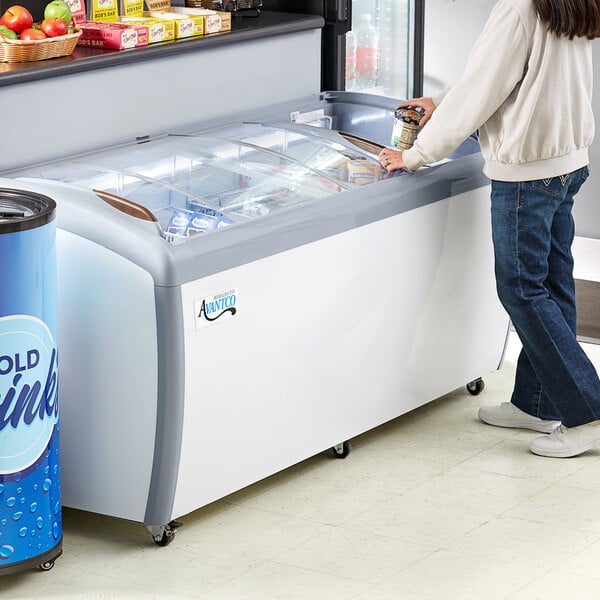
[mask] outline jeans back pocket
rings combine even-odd
[[[534,180],[530,182],[532,187],[537,191],[538,191],[553,197],[558,197],[564,194],[574,173],[544,179]]]

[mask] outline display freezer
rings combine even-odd
[[[345,457],[350,439],[468,383],[472,394],[482,390],[480,377],[500,367],[509,323],[495,293],[487,180],[483,177],[476,139],[469,138],[450,159],[413,173],[386,174],[376,162],[377,147],[389,143],[396,100],[353,93],[326,93],[193,126],[143,142],[112,147],[4,174],[0,186],[42,192],[57,202],[62,491],[64,505],[144,523],[158,544],[168,544],[181,516],[327,449]]]

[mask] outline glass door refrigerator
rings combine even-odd
[[[322,91],[338,90],[357,91],[402,99],[421,96],[423,87],[423,64],[424,0],[263,0],[263,9],[270,10],[321,15],[325,21],[322,38]]]

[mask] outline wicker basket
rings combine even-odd
[[[81,34],[81,30],[75,26],[73,33],[37,40],[13,40],[0,35],[0,62],[11,63],[36,61],[71,55]]]

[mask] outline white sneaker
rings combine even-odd
[[[533,453],[542,456],[560,458],[572,457],[581,454],[594,447],[600,440],[600,421],[595,421],[592,423],[570,428],[561,425],[554,431],[550,435],[538,437],[532,440],[530,448]]]
[[[484,405],[480,407],[478,414],[479,418],[484,422],[493,426],[515,428],[527,429],[543,433],[551,433],[554,429],[560,425],[560,421],[550,420],[544,420],[524,412],[510,402],[505,402],[498,405]]]

